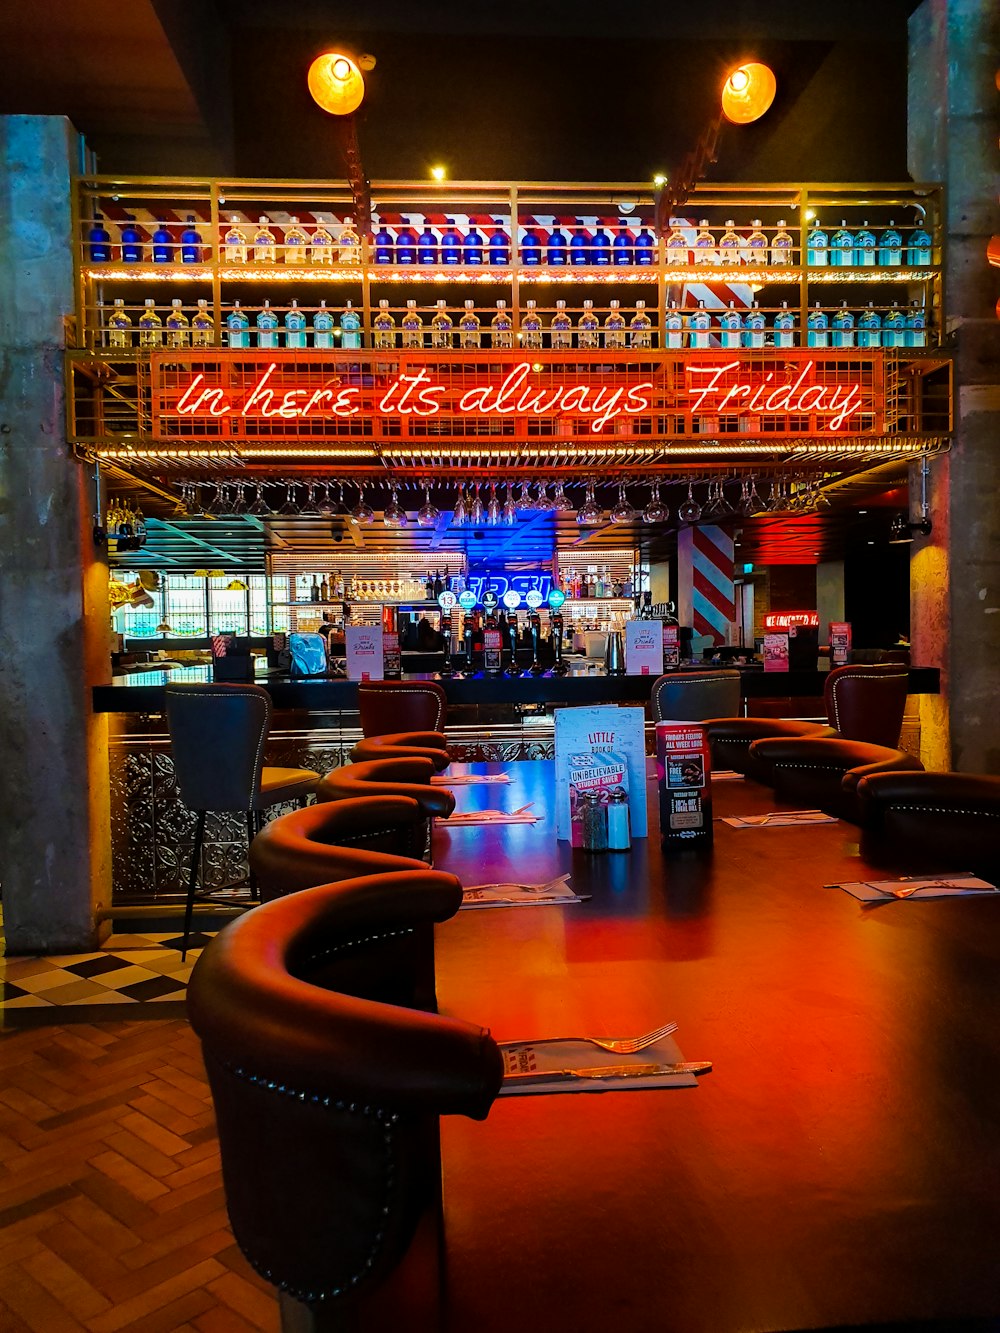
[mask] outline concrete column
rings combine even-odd
[[[87,470],[70,456],[66,440],[63,319],[74,311],[70,175],[77,158],[79,140],[69,123],[60,117],[0,116],[0,353],[3,369],[0,409],[0,795],[0,867],[7,952],[64,952],[94,946],[96,909],[109,901],[110,845],[107,727],[91,710],[90,685],[109,676],[106,566],[95,560],[92,536],[93,489]]]
[[[843,560],[820,562],[816,568],[816,607],[819,619],[819,644],[824,646],[829,644],[829,623],[833,621],[841,622],[845,619],[844,568]]]
[[[995,316],[996,279],[985,258],[988,238],[995,231],[1000,105],[995,79],[1000,57],[1000,9],[994,0],[925,0],[909,21],[908,153],[910,173],[919,181],[943,181],[946,189],[945,317],[949,347],[955,358],[956,430],[951,455],[931,463],[929,498],[933,533],[913,543],[911,561],[911,639],[914,662],[942,668],[943,696],[921,696],[922,759],[927,767],[1000,774],[1000,711],[996,707],[1000,633],[1000,460],[996,447],[1000,434],[1000,323]],[[910,497],[918,493],[915,468]]]

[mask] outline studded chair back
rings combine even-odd
[[[836,668],[829,672],[825,681],[824,694],[829,723],[841,738],[891,747],[898,745],[907,696],[908,671],[895,663],[865,666],[848,666]]]
[[[405,731],[441,732],[444,728],[447,709],[447,697],[442,687],[431,681],[376,681],[360,683],[358,687],[358,703],[363,734],[367,737]]]
[[[676,672],[661,676],[654,682],[651,695],[652,719],[657,722],[670,719],[692,721],[737,716],[740,708],[740,673],[736,670],[715,669],[706,671]]]
[[[166,687],[166,714],[177,782],[183,802],[192,810],[234,811],[251,809],[260,786],[264,749],[271,713],[271,698],[260,686],[243,684],[168,683]]]
[[[417,731],[392,733],[362,738],[351,750],[351,761],[360,762],[383,758],[398,758],[421,757],[430,759],[438,772],[449,766],[450,759],[445,735],[440,732]]]

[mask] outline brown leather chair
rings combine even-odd
[[[651,694],[651,713],[655,722],[671,719],[693,721],[737,715],[740,707],[740,674],[738,670],[714,669],[703,671],[677,671],[660,676],[653,684]]]
[[[1000,874],[1000,777],[950,772],[894,772],[864,777],[856,786],[862,826],[862,851],[873,860],[891,863],[900,869],[932,872],[968,870],[995,881]]]
[[[707,719],[703,724],[709,741],[713,768],[735,770],[757,781],[765,782],[768,774],[759,761],[755,761],[751,752],[754,741],[773,737],[835,737],[834,729],[824,724],[790,719],[775,719],[759,717],[726,717]]]
[[[191,976],[187,994],[189,1017],[201,1043],[217,1120],[227,1206],[235,1238],[250,1263],[264,1279],[311,1310],[362,1320],[365,1297],[392,1274],[410,1244],[418,1220],[440,1202],[439,1117],[447,1113],[485,1119],[502,1081],[502,1055],[487,1029],[409,1007],[417,993],[422,959],[432,947],[434,923],[451,918],[461,902],[461,886],[453,876],[423,870],[345,880],[269,902],[231,924],[206,947]]]
[[[754,742],[750,748],[751,757],[782,799],[796,802],[804,808],[814,807],[856,824],[861,822],[856,792],[858,781],[871,774],[904,770],[923,770],[918,759],[904,751],[841,738],[773,737]]]
[[[368,737],[403,731],[443,731],[447,712],[447,697],[443,688],[433,681],[373,681],[360,683],[358,687],[358,704],[363,734]]]
[[[366,737],[356,744],[351,753],[352,762],[362,762],[381,758],[414,757],[430,758],[436,771],[442,771],[450,761],[445,734],[435,731],[413,731]]]
[[[332,770],[319,781],[316,791],[318,801],[333,801],[364,796],[408,796],[416,801],[425,817],[445,817],[453,811],[455,803],[454,794],[446,787],[429,785],[435,766],[431,759],[419,756],[381,759],[346,765]]]
[[[265,902],[300,890],[365,875],[428,868],[420,854],[425,834],[425,817],[418,803],[409,796],[376,796],[328,802],[293,811],[271,821],[256,836],[250,850],[250,861]]]
[[[824,698],[829,723],[841,738],[890,747],[898,746],[908,687],[908,669],[895,664],[838,667],[828,673],[824,686]]]

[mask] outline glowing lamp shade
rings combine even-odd
[[[362,103],[365,92],[364,80],[359,68],[353,59],[339,52],[327,52],[317,57],[310,66],[307,77],[309,91],[315,102],[325,111],[332,115],[347,115],[355,111]]]
[[[770,68],[761,63],[746,63],[731,71],[724,85],[722,95],[722,110],[728,121],[739,124],[749,124],[763,116],[772,104],[776,91],[776,78]]]

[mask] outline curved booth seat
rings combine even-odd
[[[441,772],[450,762],[445,734],[438,731],[409,731],[366,737],[356,744],[351,753],[352,762],[362,762],[382,758],[400,758],[421,757],[430,759],[436,771]]]
[[[250,848],[250,861],[264,902],[308,888],[365,875],[427,868],[420,854],[425,839],[425,817],[417,801],[405,796],[374,796],[327,802],[291,812],[273,820],[258,833]]]
[[[833,738],[836,734],[832,728],[823,724],[789,719],[771,719],[759,717],[721,717],[706,719],[703,724],[710,743],[713,768],[732,769],[760,782],[766,782],[767,775],[762,766],[751,757],[750,748],[755,741],[768,738],[795,737]]]
[[[740,707],[741,678],[738,670],[714,669],[703,671],[672,672],[661,676],[653,683],[650,701],[651,715],[655,722],[673,719],[681,721],[698,721],[710,717],[736,716]]]
[[[907,667],[894,664],[837,667],[830,671],[824,684],[824,698],[828,720],[840,738],[893,748],[898,746],[906,702],[909,675]]]
[[[862,852],[867,858],[922,872],[969,870],[995,881],[1000,874],[1000,777],[948,772],[897,772],[866,776],[856,785],[862,826]]]
[[[374,681],[359,683],[357,696],[362,729],[365,738],[404,731],[443,731],[447,712],[447,695],[440,685],[432,681]]]
[[[856,793],[858,782],[871,774],[904,770],[923,770],[920,761],[905,751],[839,738],[775,737],[755,741],[750,748],[751,758],[781,798],[819,809],[856,824],[861,820]]]
[[[429,785],[435,766],[431,759],[419,756],[400,758],[387,758],[354,763],[334,769],[323,777],[316,786],[317,801],[335,801],[364,796],[405,796],[415,800],[426,818],[436,816],[445,817],[453,811],[455,803],[454,794],[445,787]]]
[[[409,1007],[417,997],[411,981],[421,970],[405,965],[432,946],[434,924],[452,917],[461,902],[461,886],[454,877],[424,869],[350,880],[309,890],[267,903],[228,926],[204,949],[187,986],[189,1018],[201,1041],[217,1119],[227,1206],[235,1238],[251,1264],[268,1282],[314,1310],[341,1307],[345,1314],[391,1274],[405,1253],[421,1214],[440,1200],[439,1116],[447,1113],[485,1119],[502,1081],[502,1057],[487,1029]]]

